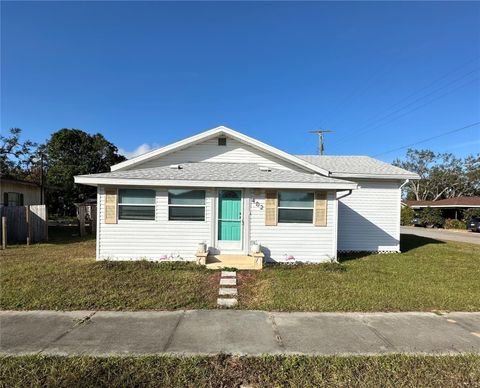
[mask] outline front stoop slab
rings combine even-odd
[[[236,286],[237,283],[235,278],[232,279],[228,278],[224,278],[220,279],[220,286]]]
[[[226,307],[235,307],[238,303],[237,299],[233,298],[219,298],[217,299],[217,303],[219,306]]]
[[[234,271],[223,271],[222,270],[221,275],[222,278],[227,277],[236,277],[236,272]]]
[[[219,291],[219,295],[237,295],[238,293],[236,288],[220,288]]]

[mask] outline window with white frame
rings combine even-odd
[[[278,223],[313,223],[314,199],[314,192],[289,191],[280,191],[278,194]]]
[[[205,221],[205,190],[175,189],[168,190],[169,221]]]
[[[118,194],[119,202],[118,200],[119,216],[119,220],[155,220],[155,190],[145,189],[119,189]]]

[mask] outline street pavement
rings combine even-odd
[[[393,353],[453,354],[464,353],[480,353],[480,313],[465,313],[461,312],[440,314],[418,312],[390,313],[292,313],[218,309],[212,310],[125,312],[99,311],[77,311],[67,312],[45,311],[0,311],[0,354],[88,355],[102,356],[113,355],[142,355],[161,354],[184,355],[209,355],[222,353],[238,355],[285,354],[327,355],[367,355]]]
[[[455,241],[459,242],[463,242],[475,244],[480,244],[480,233],[476,233],[464,231],[454,231],[442,229],[432,229],[419,227],[401,226],[401,234],[411,234],[438,240]]]

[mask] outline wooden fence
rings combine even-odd
[[[87,232],[86,228],[88,223],[89,227],[89,233],[96,235],[97,210],[97,206],[94,204],[81,204],[77,206],[77,218],[79,222],[79,236],[85,236]]]
[[[32,205],[28,206],[8,206],[0,208],[0,215],[2,218],[2,232],[0,235],[2,246],[4,246],[8,243],[25,243],[29,244],[48,240],[48,233],[47,212],[46,205]],[[6,241],[3,240],[6,234]]]

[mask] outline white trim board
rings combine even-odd
[[[302,189],[356,189],[358,184],[346,181],[344,182],[305,183],[289,182],[255,182],[233,181],[203,181],[181,180],[164,180],[144,179],[122,178],[102,178],[87,176],[77,176],[73,179],[76,183],[94,186],[100,185],[127,186],[171,187],[196,187],[249,188],[279,188]]]
[[[384,179],[395,180],[402,180],[406,179],[417,180],[421,178],[416,174],[378,174],[372,173],[368,174],[364,173],[337,173],[333,172],[328,176],[335,178],[351,178],[351,179],[355,178],[362,179],[360,178],[369,179],[379,179],[386,180]]]

